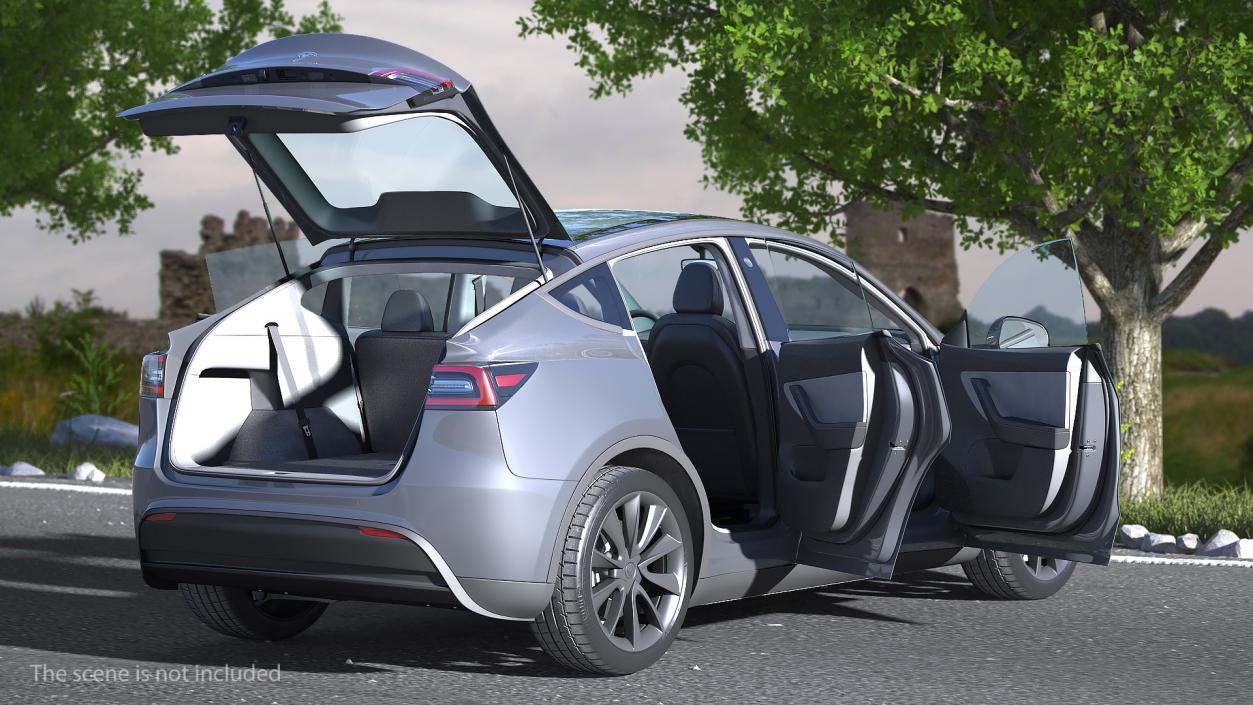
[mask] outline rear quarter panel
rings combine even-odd
[[[444,363],[479,361],[527,361],[540,363],[531,380],[497,411],[505,455],[511,472],[521,477],[578,481],[604,451],[630,437],[657,437],[677,447],[678,440],[662,404],[639,339],[631,332],[576,314],[544,293],[539,293],[526,297],[497,316],[451,341]]]

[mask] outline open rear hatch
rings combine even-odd
[[[124,111],[119,116],[138,121],[146,134],[153,136],[225,134],[293,217],[311,243],[354,237],[392,237],[567,238],[563,227],[499,135],[469,82],[446,66],[422,54],[382,40],[347,34],[310,34],[279,38],[245,51],[220,68],[176,88],[148,104]]]

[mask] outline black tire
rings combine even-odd
[[[323,602],[289,599],[272,599],[257,601],[250,590],[244,588],[180,583],[179,588],[191,610],[204,624],[225,635],[252,640],[279,640],[289,638],[306,630],[322,615],[328,605]]]
[[[961,564],[964,572],[978,590],[994,598],[1009,600],[1034,600],[1047,598],[1060,591],[1073,574],[1076,564],[1072,561],[1039,557],[1001,551],[983,550],[975,559]]]
[[[531,626],[543,650],[555,661],[570,668],[601,675],[624,675],[644,669],[660,659],[674,639],[686,614],[695,575],[694,533],[678,496],[663,479],[643,469],[619,466],[605,468],[584,494],[566,532],[556,588],[550,604]],[[672,516],[664,526],[649,534],[647,521],[637,522],[639,557],[616,561],[621,570],[605,564],[604,555],[615,555],[606,522],[618,521],[621,527],[627,527],[625,504],[640,496],[644,502],[659,500]],[[661,558],[648,558],[663,541],[677,539],[682,543],[677,552],[672,548]],[[647,574],[676,580],[677,589],[658,589]],[[655,598],[641,594],[649,603],[638,602],[634,588],[660,593]],[[615,601],[625,601],[625,606],[616,610],[618,619],[611,618]],[[594,585],[598,595],[612,593],[595,607]],[[600,559],[593,570],[593,553]]]

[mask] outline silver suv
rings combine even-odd
[[[180,589],[198,618],[223,633],[256,640],[290,637],[310,627],[333,600],[363,600],[461,607],[491,618],[531,622],[542,647],[563,665],[606,675],[637,672],[663,655],[691,606],[961,563],[976,586],[997,598],[1039,599],[1059,590],[1079,562],[1106,564],[1118,518],[1118,406],[1102,354],[1088,340],[1076,264],[1068,241],[1044,243],[1007,261],[946,336],[842,253],[805,237],[743,222],[673,213],[551,210],[497,133],[468,81],[426,56],[380,40],[348,35],[305,35],[269,41],[125,116],[153,135],[225,135],[304,232],[305,239],[221,253],[208,258],[218,312],[171,334],[168,349],[143,361],[140,450],[134,473],[134,508],[143,577],[155,589]]]

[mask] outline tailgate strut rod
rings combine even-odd
[[[548,271],[543,263],[540,247],[535,235],[530,212],[522,199],[508,158],[504,157],[504,161],[510,181],[513,192],[523,216],[535,257],[539,273],[539,279],[542,283],[548,280]]]
[[[286,278],[290,278],[291,272],[276,232],[271,213],[250,149],[244,148],[243,153],[252,171],[272,239],[275,245]],[[228,137],[241,141],[245,125],[245,121],[242,117],[231,120],[228,130]]]

